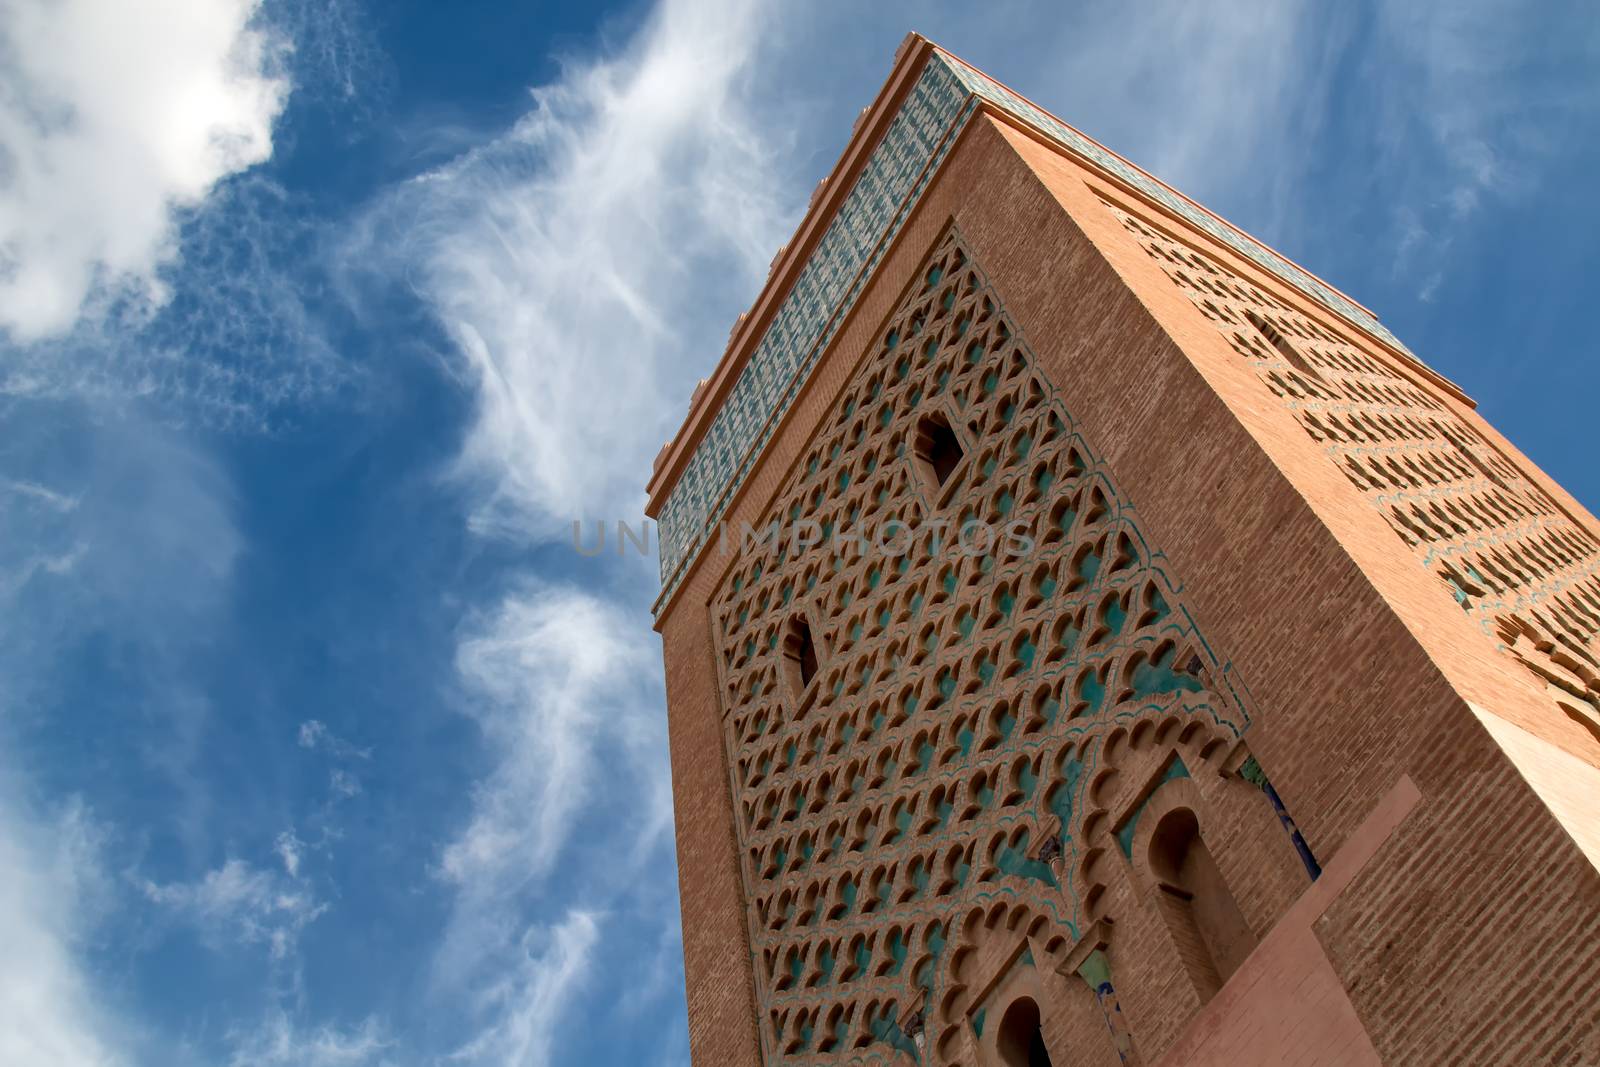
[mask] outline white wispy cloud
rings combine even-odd
[[[577,974],[601,931],[602,917],[592,910],[624,892],[641,859],[663,842],[671,826],[666,769],[660,762],[659,684],[646,620],[609,601],[570,587],[533,586],[509,596],[494,611],[475,621],[459,647],[458,664],[471,710],[495,756],[491,768],[475,787],[470,821],[443,851],[438,870],[456,898],[436,963],[436,986],[466,1003],[480,1030],[461,1055],[473,1062],[541,1065],[559,1017],[554,1011],[568,982],[550,976]],[[572,852],[585,812],[600,816],[585,825],[583,851],[600,854],[600,872]],[[560,912],[560,901],[578,891],[574,879],[594,882],[584,893],[589,909]]]
[[[138,885],[147,899],[192,924],[217,947],[225,948],[236,942],[266,945],[271,960],[283,961],[293,953],[303,930],[327,911],[329,905],[317,897],[308,884],[292,872],[283,875],[232,857],[194,881],[159,884],[143,878]]]
[[[44,505],[53,511],[64,513],[74,511],[78,504],[78,499],[31,481],[7,479],[0,483],[0,490],[22,497],[31,502]]]
[[[344,132],[349,135],[364,126],[390,98],[395,85],[395,71],[372,25],[373,13],[359,0],[257,0],[261,5],[260,16],[276,33],[293,44],[286,66],[298,104],[312,103],[338,110]]]
[[[1434,189],[1439,204],[1458,217],[1473,213],[1485,193],[1506,187],[1521,166],[1509,149],[1516,135],[1505,123],[1533,101],[1509,88],[1507,76],[1528,62],[1530,41],[1522,31],[1526,6],[1494,0],[1465,0],[1461,3],[1438,6],[1395,2],[1379,4],[1374,66],[1399,94],[1390,99],[1383,115],[1385,145],[1393,155],[1419,160],[1415,138],[1421,135],[1441,155],[1445,180]]]
[[[771,167],[770,139],[742,102],[764,5],[670,1],[657,7],[640,33],[615,55],[568,66],[559,81],[533,90],[531,110],[503,135],[399,189],[373,211],[345,253],[352,268],[414,285],[456,345],[458,365],[476,395],[477,411],[460,457],[460,472],[486,490],[477,518],[484,528],[524,532],[531,521],[545,533],[580,513],[610,517],[637,513],[650,460],[673,427],[690,392],[683,367],[710,367],[742,298],[747,299],[781,238],[782,186]]]
[[[297,739],[300,747],[308,749],[316,749],[328,736],[328,730],[325,724],[318,720],[308,720],[301,723],[297,732]]]
[[[1592,129],[1600,118],[1600,90],[1593,79],[1572,75],[1600,67],[1600,26],[1581,5],[1533,7],[1510,0],[1467,0],[1442,6],[1392,0],[1376,5],[1374,36],[1359,43],[1365,50],[1363,70],[1374,86],[1378,105],[1373,121],[1382,155],[1375,161],[1392,205],[1394,275],[1411,279],[1421,300],[1431,300],[1450,268],[1455,240],[1490,198],[1519,198],[1532,194],[1551,160],[1568,150],[1572,131]]]
[[[510,595],[466,635],[458,650],[457,665],[470,694],[467,704],[499,757],[491,774],[477,788],[472,822],[444,853],[441,864],[446,877],[478,894],[487,885],[514,890],[546,875],[573,831],[574,817],[590,799],[603,793],[617,802],[616,766],[601,763],[606,750],[639,748],[660,732],[651,721],[660,692],[646,616],[624,610],[613,602],[572,587],[535,587]],[[635,834],[650,832],[652,819],[631,825]],[[657,832],[665,820],[659,813],[653,819]]]
[[[159,305],[101,279],[69,329],[27,342],[0,326],[0,399],[12,405],[70,403],[91,405],[108,412],[130,413],[177,428],[197,426],[254,434],[281,431],[336,393],[359,411],[366,369],[334,346],[330,321],[314,295],[324,285],[314,250],[321,236],[305,202],[254,170],[220,182],[200,205],[180,212],[169,257],[156,272],[172,299]]]
[[[1220,209],[1248,206],[1256,218],[1252,229],[1280,227],[1306,163],[1305,145],[1316,126],[1331,72],[1327,49],[1342,31],[1325,9],[1306,0],[1202,8],[1179,0],[1158,0],[1136,6],[1087,4],[1065,12],[1035,4],[1027,20],[1037,25],[1046,53],[1036,45],[1021,63],[996,63],[992,72],[1004,81],[1030,84],[1043,102],[1072,123],[1198,199]],[[962,52],[960,38],[944,42]]]
[[[283,106],[289,85],[279,72],[284,43],[252,24],[258,0],[152,0],[135,5],[111,0],[20,0],[0,10],[0,142],[6,149],[0,176],[0,328],[22,342],[69,330],[97,287],[104,286],[159,304],[167,296],[159,271],[172,257],[176,214],[200,204],[218,181],[271,155],[273,123]]]
[[[0,809],[0,937],[0,1061],[25,1067],[115,1067],[125,1062],[131,1032],[125,1023],[109,1014],[84,957],[104,900],[106,877],[101,860],[102,831],[80,803],[71,803],[58,813],[31,817],[9,788]]]
[[[314,751],[320,751],[338,759],[370,760],[372,753],[371,748],[362,748],[335,734],[320,720],[313,719],[303,721],[298,728],[296,736],[300,747]]]
[[[552,1062],[551,1053],[557,1022],[572,1008],[593,965],[592,953],[600,935],[598,920],[590,913],[574,910],[552,925],[537,924],[523,930],[508,962],[479,996],[481,1027],[473,1038],[448,1057],[453,1062],[531,1067],[543,1067]]]
[[[330,772],[330,791],[336,796],[348,799],[359,795],[362,790],[359,778],[345,770],[336,768]]]
[[[231,1054],[228,1067],[377,1067],[393,1062],[389,1055],[396,1043],[377,1020],[369,1018],[353,1028],[342,1029],[331,1025],[303,1027],[284,1011],[273,1011],[253,1029],[233,1031],[230,1035]]]
[[[181,435],[131,414],[66,402],[35,407],[32,402],[0,406],[0,469],[13,485],[29,485],[32,491],[0,495],[0,674],[7,682],[0,696],[0,722],[20,728],[60,701],[81,680],[67,668],[72,653],[97,640],[124,655],[121,705],[141,715],[134,754],[164,773],[185,799],[173,816],[186,840],[198,840],[211,805],[193,765],[210,705],[196,679],[194,666],[228,607],[235,565],[245,545],[235,520],[233,482],[214,457]]]
[[[328,838],[339,836],[339,831],[329,823],[338,804],[360,795],[363,790],[361,778],[350,768],[349,764],[372,759],[372,749],[360,747],[332,732],[323,721],[314,719],[301,722],[297,732],[297,742],[301,748],[324,755],[335,764],[328,771],[329,798],[319,811],[315,819],[321,826],[324,847]]]
[[[280,832],[274,843],[274,851],[278,856],[290,878],[299,876],[300,867],[306,848],[305,844],[293,830]]]
[[[125,752],[183,797],[167,825],[185,840],[199,839],[212,807],[193,765],[208,707],[194,680],[191,658],[224,606],[241,540],[233,521],[229,480],[214,461],[161,427],[78,405],[47,405],[44,412],[11,403],[0,408],[0,459],[6,478],[0,492],[0,783],[0,945],[0,1063],[72,1067],[139,1062],[148,1037],[110,1010],[113,991],[95,971],[87,947],[124,946],[105,914],[129,904],[129,884],[106,876],[103,842],[117,835],[100,829],[80,806],[42,814],[20,799],[39,789],[30,752],[43,718],[55,714],[83,680],[68,666],[76,652],[94,641],[127,657],[115,710],[137,718],[137,743]],[[49,770],[71,781],[83,768],[68,763]],[[123,720],[101,725],[116,732],[134,724]]]

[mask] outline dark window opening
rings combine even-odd
[[[1009,1006],[1001,1022],[997,1038],[997,1050],[1005,1067],[1052,1067],[1052,1062],[1043,1039],[1040,1014],[1037,1004],[1030,997],[1020,997]]]
[[[962,460],[964,453],[959,440],[947,421],[939,415],[930,415],[921,420],[918,426],[914,446],[914,453],[923,469],[925,477],[929,479],[934,487],[943,487]]]
[[[804,693],[817,673],[819,662],[815,643],[805,617],[797,616],[790,620],[783,647],[786,668],[791,688],[797,697]]]

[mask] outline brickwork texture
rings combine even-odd
[[[1197,224],[1018,113],[980,101],[923,183],[728,500],[722,528],[686,562],[657,610],[665,657],[691,1051],[696,1064],[1327,1064],[1600,1064],[1600,523],[1478,416],[1469,397],[1402,349]],[[842,186],[886,127],[935,47],[913,36],[828,185]],[[714,390],[663,455],[686,455],[717,408]],[[834,202],[819,195],[801,234],[821,233]],[[652,481],[653,513],[674,488],[671,462]],[[736,373],[750,346],[734,344],[717,380]],[[787,283],[777,268],[758,309]]]

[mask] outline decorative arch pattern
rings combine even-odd
[[[1182,585],[1006,314],[955,230],[943,237],[761,520],[791,530],[815,521],[824,541],[814,548],[782,535],[738,559],[710,604],[764,1057],[767,1063],[958,1063],[971,1004],[962,969],[980,931],[1005,928],[1062,957],[1096,915],[1110,797],[1119,792],[1117,754],[1157,743],[1184,746],[1192,767],[1220,761],[1248,726],[1247,697],[1226,660],[1205,640],[1184,601]],[[785,621],[803,608],[821,650],[813,698],[797,707],[781,672]],[[917,470],[917,428],[935,412],[959,439],[961,460],[940,479]],[[926,533],[936,519],[1014,528],[1018,537],[962,551],[953,533],[936,554]],[[895,556],[862,545],[862,534],[883,533],[891,519],[913,532],[914,550]]]
[[[1466,422],[1371,353],[1265,293],[1218,262],[1111,201],[1102,201],[1146,252],[1215,327],[1337,467],[1478,625],[1551,690],[1569,713],[1600,726],[1600,541]]]

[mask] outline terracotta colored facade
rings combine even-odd
[[[1411,355],[1365,308],[914,35],[708,382],[657,463],[649,491],[662,536],[664,639],[692,1054],[697,1064],[1600,1064],[1600,523],[1478,416],[1470,399]]]

